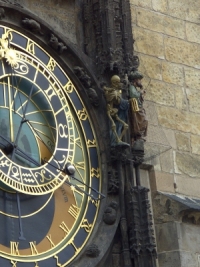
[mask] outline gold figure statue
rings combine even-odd
[[[123,108],[126,113],[126,109],[128,110],[128,101],[122,99],[121,94],[121,88],[122,86],[120,82],[120,77],[116,75],[115,75],[111,77],[111,87],[108,87],[104,86],[105,98],[106,98],[107,106],[107,113],[111,123],[111,129],[115,137],[115,143],[118,144],[122,144],[123,142],[121,141],[126,132],[128,128],[128,124],[121,118],[120,117],[119,111],[121,103],[124,102],[127,108]],[[123,125],[117,129],[116,123]]]

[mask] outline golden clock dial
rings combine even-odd
[[[101,185],[101,176],[99,155],[96,138],[88,112],[79,94],[79,90],[74,86],[72,81],[68,75],[50,55],[34,41],[21,33],[5,26],[0,26],[0,47],[3,51],[0,63],[0,219],[2,223],[0,229],[0,266],[8,267],[47,267],[66,266],[77,257],[84,247],[92,232],[98,214]],[[66,166],[69,162],[75,169],[75,175],[66,175]]]

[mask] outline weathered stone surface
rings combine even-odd
[[[151,0],[145,0],[147,1],[139,0],[130,0],[130,4],[133,5],[134,5],[147,8],[151,8],[152,6]]]
[[[180,1],[174,0],[169,0],[168,3],[169,6],[168,13],[171,16],[179,18],[183,20],[187,20],[193,22],[199,23],[199,16],[200,2],[195,0],[184,0]]]
[[[192,89],[186,89],[186,93],[188,101],[189,106],[189,110],[193,112],[200,113],[200,90]]]
[[[137,9],[137,25],[144,28],[158,32],[177,37],[182,39],[185,38],[185,22],[179,19],[178,19],[168,16],[163,15],[149,10],[141,9]]]
[[[160,253],[158,254],[159,266],[166,267],[181,267],[181,265],[179,251],[174,251],[172,252],[168,252]],[[175,238],[173,237],[172,237],[173,239]]]
[[[173,149],[177,149],[176,138],[175,139],[175,134],[174,130],[163,128],[163,131],[167,139],[169,144]]]
[[[181,110],[181,109],[186,110],[188,110],[188,102],[187,97],[185,92],[185,88],[183,87],[177,87],[176,86],[175,91],[176,107]]]
[[[199,36],[200,30],[200,25],[198,24],[190,23],[186,23],[186,36],[188,41],[193,42],[200,43],[200,34]]]
[[[47,22],[56,30],[61,32],[67,36],[72,42],[76,43],[76,21],[75,4],[74,0],[64,1],[60,1],[55,6],[55,1],[52,0],[47,2],[46,0],[34,1],[36,0],[25,1],[21,0],[20,2],[28,9],[29,9],[38,16],[42,18],[45,22]]]
[[[174,172],[173,155],[173,154],[172,150],[169,150],[165,152],[160,155],[161,169],[161,170],[165,172],[172,173]]]
[[[134,29],[133,27],[133,35],[135,40],[135,44],[134,49],[139,52],[150,55],[155,56],[159,58],[164,58],[164,52],[163,39],[163,35],[161,34],[144,29],[143,29],[139,27],[135,27]]]
[[[169,106],[174,106],[175,104],[174,90],[174,86],[173,85],[164,83],[160,81],[152,80],[151,81],[148,88],[148,89],[146,93],[145,99],[151,101],[161,104]]]
[[[194,253],[196,253],[198,251],[200,255],[200,242],[199,227],[194,227],[194,225],[187,224],[183,223],[180,223],[178,229],[179,227],[179,245],[181,250],[190,251],[191,251]],[[195,247],[194,245],[195,242]]]
[[[173,174],[168,173],[159,171],[154,171],[154,170],[150,172],[150,178],[151,190],[152,192],[159,191],[169,192],[173,193],[175,192],[174,187],[174,178]]]
[[[191,177],[200,177],[200,163],[199,165],[200,160],[200,156],[192,155],[188,153],[182,153],[176,152],[176,163],[178,168],[182,173],[187,175]]]
[[[185,111],[169,107],[159,106],[157,107],[159,124],[165,127],[185,132],[189,132],[198,135],[200,131],[200,115],[192,113],[189,113]]]
[[[197,68],[200,68],[200,46],[199,44],[191,43],[175,38],[171,37],[166,37],[164,40],[165,45],[166,59],[172,62],[184,64],[190,66]]]
[[[199,89],[200,91],[200,70],[197,70],[193,68],[184,67],[185,76],[185,80],[186,86],[187,86],[194,89]]]
[[[160,246],[158,248],[158,253],[161,252],[166,251],[170,252],[169,251],[177,250],[179,248],[178,239],[177,226],[175,222],[167,222],[169,223],[161,224],[156,224],[155,228]],[[177,265],[171,265],[171,267],[174,266],[174,267]],[[161,266],[163,266],[162,264]]]
[[[192,153],[200,155],[200,135],[191,135],[191,145]]]
[[[134,5],[130,5],[131,13],[131,22],[134,27],[133,23],[134,24],[136,24],[136,6]]]
[[[156,110],[156,106],[154,102],[146,100],[144,101],[144,105],[143,105],[146,111],[146,115],[148,120],[151,125],[158,125],[158,119]],[[148,91],[148,88],[147,89]]]
[[[176,141],[178,150],[180,150],[188,152],[190,151],[190,137],[189,135],[182,132],[178,132],[174,135],[176,136]]]
[[[192,252],[194,253],[186,251],[181,251],[180,254],[181,263],[181,267],[196,267],[197,265],[197,260],[196,253]]]
[[[184,76],[183,67],[180,65],[174,64],[166,61],[162,61],[162,75],[163,81],[168,82],[166,83],[171,83],[179,85],[183,85],[184,83]]]
[[[181,174],[177,175],[176,173],[175,177],[176,185],[177,186],[176,191],[177,193],[185,195],[199,198],[200,178],[192,178],[186,175]]]
[[[153,79],[162,80],[162,60],[159,59],[155,57],[143,55],[141,54],[139,55],[140,63],[140,70],[144,75],[149,77]],[[147,89],[148,91],[148,88]]]
[[[164,13],[166,13],[168,9],[168,4],[167,0],[152,0],[152,5],[154,10],[157,11]]]

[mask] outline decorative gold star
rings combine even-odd
[[[5,55],[6,60],[10,66],[11,65],[13,67],[15,67],[17,63],[17,54],[15,50],[13,49],[7,49]]]

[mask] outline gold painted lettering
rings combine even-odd
[[[83,110],[78,110],[78,113],[77,113],[79,117],[80,120],[87,120],[88,118],[88,116],[85,108],[81,109]]]
[[[35,46],[33,42],[29,39],[28,39],[26,48],[27,52],[31,53],[31,54],[35,55]]]
[[[11,254],[14,255],[20,255],[18,248],[19,246],[19,242],[12,242],[11,240],[10,244],[11,250]]]
[[[50,243],[51,244],[51,248],[54,247],[55,247],[55,245],[52,240],[51,235],[52,234],[50,234],[46,236]]]
[[[56,94],[54,90],[50,84],[49,87],[49,88],[43,91],[47,94],[47,95],[51,102],[52,97],[55,96],[56,96]]]
[[[47,67],[50,71],[54,71],[55,67],[56,67],[56,63],[54,59],[52,58],[50,58],[49,63],[48,61]]]
[[[70,80],[64,87],[64,90],[68,93],[72,93],[74,89],[74,87],[72,83],[71,82]]]
[[[69,209],[68,212],[70,215],[76,219],[77,219],[79,212],[80,209],[76,206],[77,205],[72,204]]]
[[[68,138],[68,129],[67,125],[65,125],[59,124],[59,134],[61,138]]]
[[[37,255],[38,253],[35,242],[29,242],[32,255]]]

